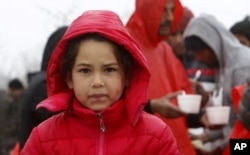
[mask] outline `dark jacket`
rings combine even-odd
[[[0,129],[0,154],[3,155],[9,155],[9,151],[12,150],[12,149],[18,140],[19,136],[20,128],[20,117],[21,109],[20,111],[21,103],[21,98],[15,98],[12,102],[8,102],[6,99],[3,103],[0,104],[4,104],[1,106],[0,113],[0,124],[1,122]]]
[[[197,81],[202,82],[213,82],[214,84],[215,80],[216,70],[208,67],[203,63],[196,60],[192,52],[187,52],[184,56],[180,57],[178,57],[184,66],[185,69],[189,78],[191,79],[195,77],[195,72],[196,74],[197,70],[201,70],[201,75]]]
[[[64,26],[59,28],[50,35],[46,44],[43,55],[41,67],[41,71],[32,76],[31,81],[24,95],[24,98],[22,106],[22,113],[21,117],[22,121],[21,125],[20,142],[20,147],[21,149],[24,145],[29,135],[33,128],[54,114],[54,113],[51,112],[44,108],[38,109],[36,111],[36,108],[37,104],[46,98],[47,98],[46,77],[46,72],[49,60],[52,53],[56,45],[63,35],[67,28],[68,27]]]

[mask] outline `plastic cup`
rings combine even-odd
[[[212,125],[227,125],[229,121],[230,107],[228,106],[214,106],[210,107],[207,107],[206,110],[208,118],[209,123]]]
[[[183,95],[178,95],[177,98],[178,105],[180,109],[187,113],[199,113],[200,109],[202,96],[197,94],[187,94]]]
[[[216,86],[215,83],[211,82],[199,82],[203,87],[206,92],[213,92],[214,91]]]
[[[198,136],[203,134],[204,132],[204,128],[203,127],[199,127],[197,128],[188,128],[188,131],[190,134]]]

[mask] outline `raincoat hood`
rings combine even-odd
[[[79,36],[89,33],[97,33],[105,37],[126,48],[128,52],[132,55],[136,63],[135,64],[133,73],[130,81],[130,85],[126,88],[123,99],[125,104],[126,110],[129,114],[130,120],[133,120],[138,113],[138,111],[143,111],[143,106],[147,100],[146,92],[150,76],[149,69],[146,60],[142,54],[135,41],[130,37],[118,15],[113,12],[109,11],[102,10],[102,11],[93,10],[85,12],[80,16],[73,21],[56,47],[51,57],[48,68],[47,73],[47,81],[48,99],[40,103],[39,107],[45,107],[50,110],[55,111],[66,110],[69,106],[68,104],[74,95],[73,94],[72,90],[69,89],[62,75],[62,68],[60,68],[60,62],[62,59],[66,48],[69,41]]]
[[[231,32],[226,29],[223,24],[220,23],[214,16],[205,14],[203,14],[200,16],[192,19],[188,25],[183,35],[184,39],[190,36],[196,36],[202,39],[214,52],[219,62],[220,67],[219,68],[219,73],[217,78],[219,83],[223,82],[221,81],[226,81],[227,83],[231,83],[232,79],[231,81],[232,72],[236,70],[237,69],[244,67],[249,67],[250,54],[250,50],[246,47],[242,46],[238,40],[233,36]]]
[[[144,40],[150,45],[157,46],[158,43],[164,40],[166,40],[167,36],[161,37],[158,35],[158,31],[162,15],[164,11],[165,3],[166,5],[167,0],[136,0],[136,4],[134,13],[133,13],[128,22],[126,26],[128,29],[132,29],[131,31],[134,29],[141,30],[137,32],[139,34],[136,36],[141,36],[141,37],[146,39],[147,38],[151,40]],[[174,0],[175,4],[175,9],[173,14],[174,18],[170,31],[173,32],[177,26],[178,23],[182,15],[182,6],[179,0]]]

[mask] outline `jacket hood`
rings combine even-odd
[[[142,54],[135,41],[134,41],[126,30],[123,24],[118,15],[113,12],[109,11],[101,10],[93,10],[85,12],[80,16],[74,20],[65,33],[63,37],[57,45],[51,57],[48,68],[47,73],[47,81],[48,99],[42,102],[39,107],[43,106],[53,111],[58,111],[67,109],[69,100],[73,95],[72,91],[68,88],[66,83],[62,75],[62,68],[60,68],[60,60],[62,60],[62,57],[67,45],[70,40],[79,36],[89,33],[97,33],[113,41],[126,48],[128,52],[132,55],[136,63],[134,67],[134,72],[132,73],[132,77],[130,81],[130,85],[125,89],[124,97],[123,99],[126,104],[126,110],[129,114],[130,120],[134,120],[136,115],[138,111],[142,111],[147,99],[146,92],[150,76],[149,69],[146,60]]]
[[[126,26],[129,30],[130,28],[133,33],[133,29],[139,30],[135,36],[141,36],[141,37],[146,39],[147,37],[147,43],[151,44],[155,46],[161,41],[166,40],[167,36],[161,37],[158,35],[158,31],[160,23],[161,18],[163,13],[165,4],[166,4],[167,0],[136,0],[136,5],[134,13],[133,13],[128,22]],[[175,4],[174,19],[172,24],[171,31],[172,32],[175,30],[182,15],[182,6],[179,0],[174,0]]]
[[[183,13],[181,18],[177,26],[176,31],[184,32],[189,22],[194,16],[192,12],[189,8],[185,7],[183,7]]]
[[[220,67],[219,68],[220,77],[217,78],[221,80],[222,80],[220,76],[225,75],[223,78],[227,78],[229,81],[226,82],[230,83],[230,77],[232,72],[238,68],[249,66],[250,54],[250,50],[246,47],[242,46],[238,40],[233,36],[231,32],[224,27],[224,25],[219,22],[214,16],[206,14],[203,14],[198,17],[191,19],[191,20],[186,29],[183,36],[184,40],[187,37],[192,36],[196,36],[200,38],[214,51],[217,58],[219,62]],[[225,76],[229,76],[228,78]]]

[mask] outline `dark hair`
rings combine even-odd
[[[239,22],[238,22],[233,25],[230,29],[230,31],[234,34],[236,34],[244,36],[250,41],[250,21],[248,20],[244,20]]]
[[[49,37],[45,46],[45,49],[44,49],[42,61],[41,68],[42,71],[46,71],[47,69],[50,57],[57,44],[60,40],[64,34],[68,27],[67,26],[64,26],[60,27],[53,32]]]
[[[134,60],[132,56],[123,46],[119,45],[113,41],[107,38],[96,33],[91,33],[75,38],[69,42],[66,49],[64,53],[63,60],[61,65],[63,73],[64,78],[68,78],[66,77],[71,73],[79,48],[79,46],[80,42],[88,40],[93,40],[103,42],[107,42],[111,44],[114,48],[114,53],[117,60],[119,64],[122,68],[127,79],[130,79],[132,72],[134,64]]]
[[[20,80],[16,79],[14,79],[10,81],[8,85],[9,88],[16,89],[23,89],[24,88],[23,85]]]
[[[207,45],[203,40],[196,36],[192,36],[185,38],[184,41],[185,48],[189,51],[194,51],[198,50],[211,49],[210,46]]]
[[[246,15],[243,20],[244,21],[249,21],[250,23],[250,15]]]

